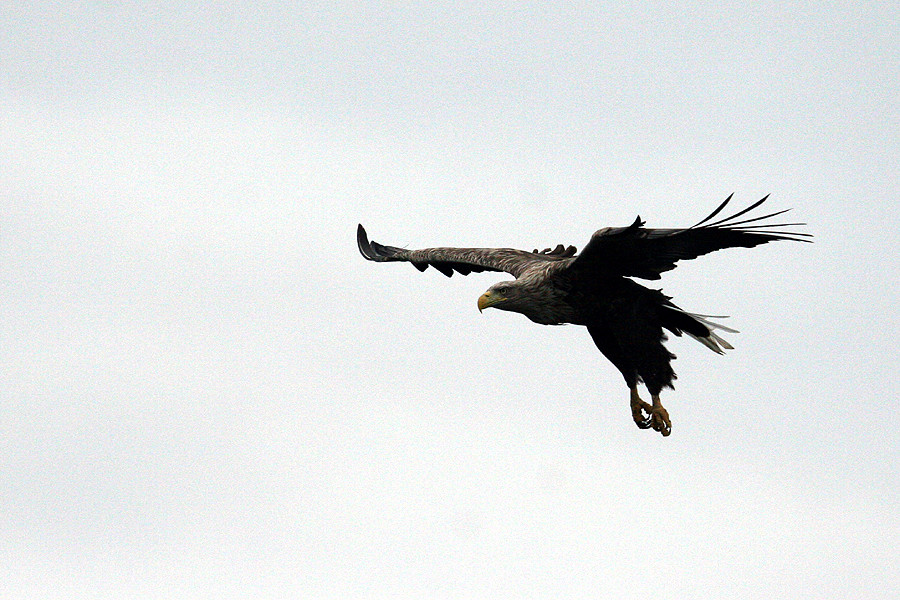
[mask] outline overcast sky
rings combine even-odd
[[[900,468],[897,255],[900,100],[896,2],[612,4],[558,6],[541,3],[205,3],[143,2],[8,2],[0,17],[0,598],[895,598],[900,596]],[[663,396],[674,426],[669,438],[633,426],[622,376],[597,352],[583,327],[540,327],[513,313],[476,311],[476,298],[503,274],[446,277],[406,265],[366,263],[354,246],[357,222],[378,242],[413,248],[439,245],[537,247],[584,243],[599,227],[628,225],[638,213],[652,227],[691,226],[733,191],[738,207],[771,193],[770,209],[791,208],[817,242],[731,250],[679,265],[660,284],[686,310],[729,315],[734,351],[719,357],[689,339],[672,339],[678,382]]]

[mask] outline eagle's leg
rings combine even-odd
[[[656,431],[660,432],[663,436],[667,436],[671,434],[671,424],[668,413],[662,405],[658,394],[652,394],[652,408],[648,411],[650,415],[649,422],[651,427]]]
[[[641,399],[636,387],[630,387],[630,402],[633,419],[637,426],[642,429],[649,429],[652,425],[652,406]],[[648,416],[644,416],[645,412]]]

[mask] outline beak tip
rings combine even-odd
[[[484,294],[477,300],[477,306],[480,313],[482,313],[485,307],[489,306],[488,301],[488,294]]]

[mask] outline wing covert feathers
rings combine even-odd
[[[384,245],[369,240],[364,228],[359,224],[357,232],[357,241],[360,252],[366,259],[378,262],[393,262],[398,261],[411,262],[419,271],[424,271],[430,266],[449,277],[455,272],[465,275],[473,272],[494,271],[503,271],[518,277],[532,267],[571,258],[575,253],[574,247],[564,248],[560,245],[554,250],[548,249],[541,253],[524,251],[508,248],[464,248],[442,247],[413,250]]]

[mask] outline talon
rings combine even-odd
[[[639,429],[652,429],[659,432],[665,437],[671,435],[671,424],[668,413],[662,405],[658,395],[652,395],[653,404],[651,405],[641,399],[639,396],[636,388],[630,388],[631,396],[631,407],[633,420]]]
[[[643,429],[649,429],[652,425],[652,409],[651,405],[642,400],[638,395],[636,388],[631,388],[631,407],[633,419],[638,428]],[[646,418],[643,414],[646,413]]]
[[[659,432],[662,436],[666,437],[671,434],[671,425],[657,418],[656,419],[657,415],[654,415],[653,423],[652,427],[654,430]]]
[[[648,429],[652,427],[653,421],[650,406],[638,407],[637,412],[633,412],[633,418],[639,429]],[[643,413],[644,409],[647,413],[648,416],[644,417]]]
[[[671,422],[667,411],[662,405],[658,395],[652,396],[653,402],[653,406],[649,411],[653,430],[660,432],[665,438],[671,434]]]

